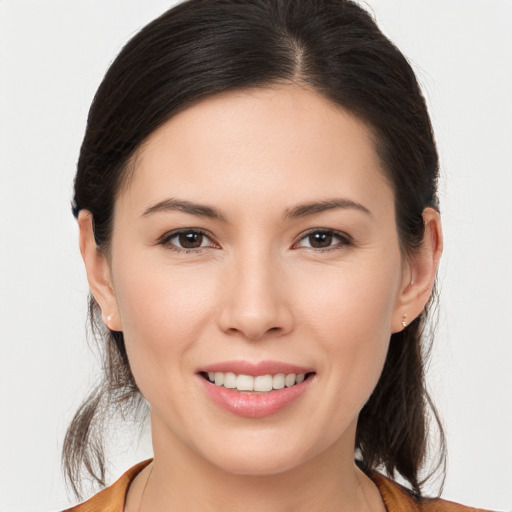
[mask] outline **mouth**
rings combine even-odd
[[[262,364],[259,369],[253,365],[238,364],[216,365],[216,368],[203,368],[197,375],[204,391],[212,402],[229,413],[248,418],[261,418],[271,416],[292,406],[292,404],[299,403],[304,395],[308,395],[308,390],[312,388],[315,380],[316,372],[301,368],[277,364],[277,368],[272,371],[272,364]],[[240,368],[239,373],[235,373],[236,367]],[[222,369],[235,371],[216,371]],[[279,368],[281,372],[274,373]]]
[[[200,376],[207,381],[216,386],[242,393],[269,393],[287,388],[291,388],[296,386],[315,375],[315,372],[297,373],[282,373],[259,375],[236,374],[232,372],[209,371],[211,372],[200,372]]]

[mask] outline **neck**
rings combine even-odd
[[[155,457],[147,487],[139,483],[139,493],[142,498],[142,487],[146,488],[140,512],[162,512],[170,510],[201,510],[205,512],[227,512],[243,510],[247,512],[283,512],[293,510],[298,512],[329,511],[343,512],[347,511],[380,512],[385,510],[376,487],[353,463],[353,436],[349,443],[342,439],[334,446],[293,469],[270,475],[256,475],[236,474],[224,470],[206,461],[189,448],[154,428],[153,433]]]

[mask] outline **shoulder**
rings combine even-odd
[[[125,473],[113,484],[98,493],[85,502],[69,509],[62,512],[122,512],[124,508],[125,498],[128,489],[131,483],[134,479],[151,461],[151,459],[139,463],[131,468]]]
[[[370,476],[377,486],[380,492],[388,512],[490,512],[483,509],[473,508],[465,506],[449,501],[441,499],[415,499],[405,488],[383,476],[379,474],[375,473]]]

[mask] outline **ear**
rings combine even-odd
[[[94,238],[93,225],[93,218],[91,213],[85,210],[81,210],[78,217],[79,233],[79,242],[81,254],[85,265],[90,290],[101,309],[104,323],[111,331],[122,331],[122,327],[119,312],[117,300],[112,282],[111,270],[107,256],[99,249]]]
[[[431,295],[435,280],[437,270],[443,247],[442,227],[439,212],[430,207],[423,210],[424,234],[421,246],[410,255],[405,262],[402,282],[392,322],[392,333],[399,332],[421,314]]]

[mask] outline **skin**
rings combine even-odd
[[[147,482],[142,510],[165,511],[171,502],[174,510],[306,511],[385,510],[375,485],[354,466],[353,458],[357,417],[380,377],[391,334],[402,329],[403,314],[409,322],[420,313],[429,298],[442,246],[439,216],[433,209],[424,210],[425,240],[420,250],[407,258],[401,253],[396,226],[393,192],[376,155],[370,129],[364,123],[316,93],[292,84],[263,89],[225,93],[205,100],[182,112],[154,132],[134,157],[134,171],[115,203],[113,235],[108,256],[97,250],[92,234],[90,213],[83,211],[79,218],[81,248],[91,289],[110,329],[122,331],[136,383],[150,404],[155,462],[137,477],[128,493],[125,511],[137,511]],[[196,370],[203,365],[234,359],[251,361],[276,360],[312,368],[316,373],[306,392],[289,407],[266,418],[238,417],[216,406],[204,392]],[[223,220],[172,209],[147,210],[169,199],[196,203],[220,210]],[[296,206],[342,198],[351,204],[307,215],[286,217]],[[196,249],[181,251],[174,229],[202,229],[206,234]],[[319,230],[336,232],[321,245],[308,235]]]

